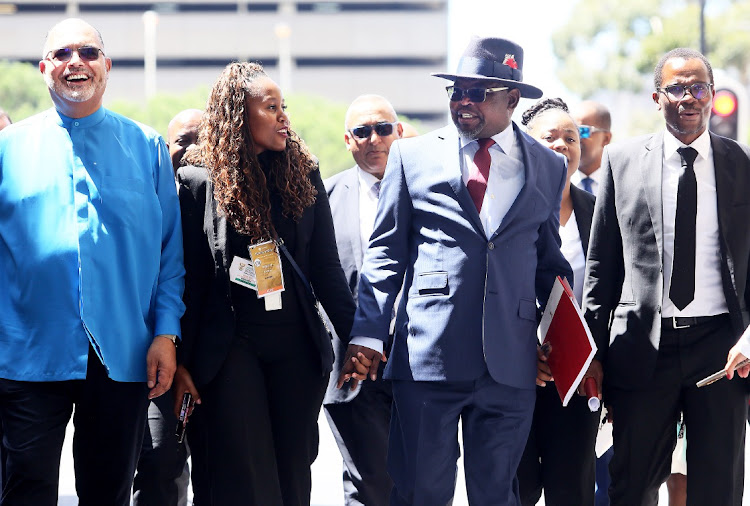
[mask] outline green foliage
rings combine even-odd
[[[4,109],[10,116],[12,121],[16,122],[51,107],[52,103],[47,88],[39,71],[35,66],[29,64],[16,62],[0,61],[0,108]]]
[[[554,50],[559,60],[558,75],[563,83],[572,91],[586,98],[603,89],[612,90],[639,91],[650,85],[652,68],[663,54],[676,47],[692,47],[698,49],[700,45],[699,7],[694,0],[579,0],[566,24],[552,36]],[[707,9],[705,17],[706,25],[707,55],[713,66],[737,72],[747,84],[750,79],[750,38],[747,33],[750,28],[750,2],[728,1],[714,6],[713,12]]]
[[[286,97],[286,101],[292,129],[298,133],[308,146],[311,152],[319,159],[322,178],[329,177],[352,166],[353,160],[346,148],[344,137],[344,130],[345,116],[348,104],[334,102],[321,97],[303,94],[293,94]]]
[[[106,104],[108,109],[150,126],[166,138],[168,124],[175,115],[183,110],[191,108],[204,109],[209,92],[207,87],[203,86],[182,94],[169,94],[161,93],[156,95],[144,104],[128,100],[118,99]]]

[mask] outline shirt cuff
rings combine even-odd
[[[349,343],[351,345],[357,345],[366,347],[376,351],[382,355],[383,353],[383,348],[384,344],[381,340],[374,338],[360,336],[356,336],[351,339]]]

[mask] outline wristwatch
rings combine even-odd
[[[158,337],[162,337],[167,339],[171,341],[175,346],[176,348],[177,344],[177,337],[176,335],[163,334],[158,336]]]

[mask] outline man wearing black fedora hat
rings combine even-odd
[[[523,50],[518,44],[499,38],[474,38],[466,49],[455,74],[433,74],[453,82],[447,88],[453,124],[420,137],[393,142],[381,189],[379,206],[359,285],[359,305],[339,386],[375,377],[388,335],[393,304],[403,284],[391,354],[384,375],[392,381],[394,402],[389,445],[389,472],[394,481],[391,505],[434,505],[450,503],[454,493],[458,452],[458,421],[462,421],[467,491],[472,505],[519,505],[515,474],[530,427],[535,400],[537,303],[544,306],[556,275],[571,277],[571,270],[559,250],[558,215],[566,171],[564,158],[534,141],[510,121],[520,97],[537,98],[543,94],[538,88],[522,82]]]

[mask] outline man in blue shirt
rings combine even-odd
[[[73,447],[79,505],[127,505],[143,433],[148,399],[158,397],[170,387],[175,368],[175,344],[184,307],[181,300],[184,276],[179,209],[168,151],[163,140],[153,130],[102,108],[102,99],[111,65],[98,30],[79,19],[67,19],[54,26],[48,33],[39,65],[55,107],[0,131],[0,287],[0,412],[8,455],[2,505],[55,505],[57,498],[60,454],[66,427],[75,406]]]

